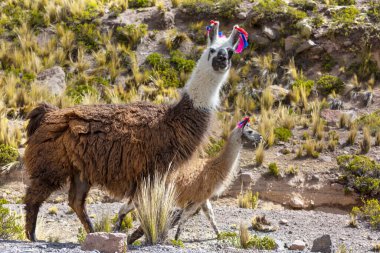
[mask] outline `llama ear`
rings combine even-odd
[[[240,27],[237,25],[235,25],[228,39],[229,42],[232,47],[233,47],[234,51],[236,50],[239,44],[239,34],[237,29],[235,29]]]
[[[219,21],[210,21],[211,25],[207,27],[207,46],[210,47],[216,40],[218,36],[219,32]]]

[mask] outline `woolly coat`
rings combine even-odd
[[[60,109],[45,105],[41,105],[33,110],[30,114],[30,120],[27,130],[29,136],[25,153],[25,162],[26,168],[32,180],[38,180],[47,186],[53,188],[61,186],[69,176],[80,173],[82,179],[87,180],[92,185],[102,185],[117,197],[133,196],[141,180],[148,175],[153,175],[153,171],[157,170],[164,172],[176,168],[190,158],[201,143],[207,133],[211,118],[211,110],[195,108],[192,101],[186,93],[176,105],[166,106],[143,103],[136,103],[125,105],[102,105],[82,106]]]

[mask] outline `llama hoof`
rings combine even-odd
[[[32,242],[36,242],[36,238],[35,233],[32,233],[26,232],[26,237]]]

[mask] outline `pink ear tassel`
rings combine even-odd
[[[239,38],[239,43],[235,51],[235,52],[239,54],[243,51],[244,47],[244,42],[241,38],[240,36]]]

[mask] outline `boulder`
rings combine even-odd
[[[306,243],[300,240],[295,240],[289,247],[290,250],[299,250],[301,251],[305,249],[306,245]]]
[[[81,249],[85,251],[90,251],[95,250],[106,253],[112,253],[119,252],[117,253],[125,252],[127,249],[127,235],[123,233],[113,233],[99,232],[95,232],[97,233],[88,234],[85,240],[81,246]]]
[[[55,95],[60,95],[65,91],[66,87],[65,73],[63,69],[59,66],[55,66],[55,67],[50,68],[43,71],[38,74],[36,80],[37,85],[38,85],[45,88]]]
[[[272,96],[273,94],[274,100],[275,102],[279,102],[285,99],[289,92],[290,91],[280,86],[276,85],[272,85],[267,87],[271,90]]]
[[[268,46],[270,44],[270,40],[267,38],[266,37],[255,34],[251,34],[249,38],[249,39],[251,42],[261,46]]]
[[[247,17],[247,13],[245,12],[240,12],[237,14],[237,18],[241,20],[245,20]]]
[[[270,28],[265,26],[263,29],[263,34],[265,34],[269,39],[274,40],[275,40],[277,36],[274,30]]]
[[[311,251],[312,252],[330,253],[332,253],[332,243],[330,235],[324,235],[314,240],[313,243]]]
[[[286,52],[290,52],[294,50],[299,46],[301,42],[299,36],[295,35],[292,35],[285,38],[285,50]]]
[[[290,200],[289,203],[290,206],[296,209],[302,209],[307,207],[304,200],[303,200],[301,196],[297,195],[293,195]]]
[[[304,42],[298,47],[297,46],[296,52],[297,54],[305,51],[317,45],[311,40],[308,40]]]

